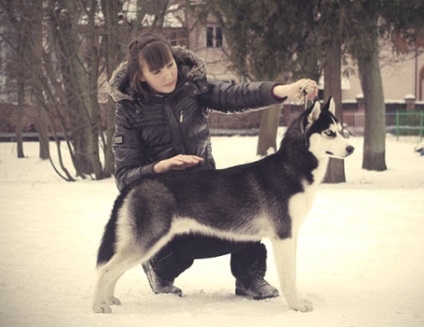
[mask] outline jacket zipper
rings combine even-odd
[[[184,154],[187,153],[186,150],[186,142],[184,136],[182,125],[182,124],[184,120],[184,111],[182,110],[180,110],[178,114],[179,114],[178,120],[179,118],[179,124],[178,126],[180,131],[181,139],[183,144],[184,150]]]

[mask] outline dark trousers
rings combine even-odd
[[[158,276],[166,280],[172,281],[192,265],[195,259],[199,259],[216,257],[227,254],[231,254],[231,271],[235,278],[246,283],[254,277],[264,277],[266,270],[266,248],[261,242],[235,242],[223,240],[211,237],[192,235],[184,235],[176,237],[153,257],[150,261],[153,269]]]

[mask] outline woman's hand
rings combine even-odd
[[[316,82],[312,80],[308,79],[301,79],[291,84],[283,85],[277,85],[273,90],[274,96],[281,98],[287,97],[290,98],[302,99],[306,95],[307,100],[314,99],[318,94],[318,87]]]
[[[311,100],[314,98],[318,95],[318,87],[316,82],[312,80],[308,79],[302,79],[294,83],[294,97],[298,96],[302,97],[306,96],[307,100]]]
[[[180,154],[171,158],[160,161],[154,165],[153,169],[154,169],[155,173],[161,173],[166,172],[170,170],[183,170],[197,165],[202,162],[203,162],[203,158],[193,155],[184,155]]]

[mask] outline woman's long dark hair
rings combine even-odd
[[[160,70],[162,68],[172,60],[172,52],[170,44],[161,36],[153,33],[144,33],[130,43],[128,49],[128,69],[126,78],[122,81],[124,85],[121,84],[121,89],[127,90],[125,91],[135,97],[139,97],[146,98],[146,93],[148,90],[146,83],[142,82],[141,79],[142,72],[141,61],[145,63],[150,71]]]

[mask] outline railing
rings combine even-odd
[[[419,137],[419,141],[421,142],[423,137],[424,131],[424,126],[423,128],[424,120],[424,111],[396,111],[396,138],[398,139],[402,136],[415,136]]]
[[[397,140],[401,137],[417,137],[420,143],[424,137],[424,111],[420,110],[408,111],[398,110],[394,112],[386,112],[386,132],[395,135]],[[364,113],[343,113],[343,121],[350,130],[359,135],[362,135],[364,131],[364,125],[365,117]]]

